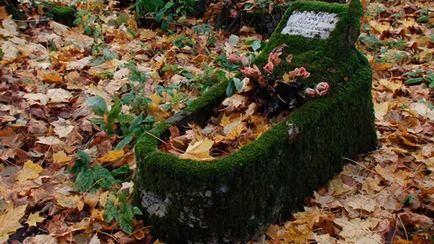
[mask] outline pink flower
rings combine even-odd
[[[236,54],[232,54],[234,53],[230,54],[229,54],[227,58],[230,63],[232,63],[236,64],[240,62],[240,57]]]
[[[272,62],[268,62],[264,67],[264,69],[267,73],[272,74],[274,67],[274,66]]]
[[[268,84],[267,83],[258,67],[259,66],[253,65],[253,67],[244,67],[240,69],[240,71],[245,77],[254,79],[263,87],[264,87]]]
[[[240,69],[241,73],[246,77],[256,79],[262,75],[259,69],[256,65],[253,65],[253,67],[244,67]]]
[[[243,66],[248,66],[250,62],[248,58],[244,55],[240,55],[240,61]]]
[[[310,75],[310,73],[303,67],[299,67],[301,68],[296,68],[292,71],[288,72],[288,74],[291,80],[292,79],[298,78],[302,78],[304,79],[309,77]]]
[[[310,88],[306,88],[305,90],[305,94],[310,97],[315,97],[317,94],[315,89]]]
[[[330,88],[329,84],[326,82],[322,82],[318,83],[315,87],[315,90],[317,94],[317,95],[322,96],[326,95],[328,92]]]
[[[272,64],[276,65],[280,64],[281,61],[280,56],[282,55],[283,51],[284,48],[288,46],[285,44],[282,45],[273,49],[271,53],[269,54],[268,61],[269,62],[274,63]]]
[[[282,53],[283,52],[271,52],[269,55],[268,59],[268,63],[272,63],[272,64],[276,65],[280,64],[281,61],[280,56]]]

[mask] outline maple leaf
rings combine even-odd
[[[78,70],[82,69],[89,64],[92,58],[93,57],[89,56],[78,60],[70,61],[66,63],[66,70]]]
[[[27,180],[34,179],[36,179],[42,171],[43,169],[40,165],[36,164],[29,160],[25,162],[24,165],[23,169],[19,171],[17,175],[16,180],[21,183]]]
[[[17,30],[17,24],[11,19],[3,19],[2,24],[3,28],[0,28],[0,35],[12,37],[12,36],[16,36],[19,34]]]
[[[58,205],[68,209],[71,208],[76,208],[80,211],[82,210],[84,206],[84,202],[83,201],[79,195],[66,195],[59,193],[55,193],[55,195],[54,195]]]
[[[50,98],[46,95],[41,93],[28,93],[23,96],[23,97],[33,102],[37,100],[38,100],[41,105],[46,105],[48,103],[49,99]]]
[[[23,241],[23,244],[42,244],[40,243],[49,244],[57,244],[58,242],[56,238],[50,235],[46,234],[41,234],[39,235],[28,237]]]
[[[60,88],[56,88],[54,89],[50,89],[47,91],[47,95],[50,100],[50,102],[55,103],[68,102],[72,95],[70,92]]]
[[[19,50],[15,44],[13,42],[9,41],[4,41],[1,46],[1,49],[3,53],[2,58],[2,60],[11,61],[15,60],[18,56],[19,52]]]
[[[32,213],[30,214],[26,222],[29,226],[29,227],[36,226],[38,225],[36,224],[45,220],[45,218],[40,216],[40,211],[36,211],[38,212]]]
[[[354,209],[358,209],[367,211],[368,212],[372,212],[378,207],[376,202],[374,199],[370,199],[369,196],[359,195],[355,195],[355,196],[348,198],[346,202],[347,202],[347,205]]]
[[[382,243],[382,237],[378,234],[371,232],[378,224],[380,221],[374,218],[370,218],[363,220],[359,218],[348,220],[344,218],[337,218],[333,222],[342,227],[342,231],[338,234],[348,243],[366,244],[371,243]]]
[[[203,138],[203,139],[191,144],[189,144],[184,154],[181,154],[179,157],[183,159],[189,159],[203,161],[209,160],[213,160],[215,158],[211,156],[210,157],[209,151],[215,142],[207,138]]]
[[[50,146],[54,145],[58,145],[64,143],[56,137],[52,136],[45,137],[43,136],[41,137],[36,138],[38,139],[37,143],[43,144],[46,145],[50,145]]]
[[[74,128],[70,121],[65,120],[62,118],[60,118],[56,121],[51,123],[54,127],[54,132],[61,138],[65,138],[71,133]]]
[[[57,152],[52,155],[53,159],[53,162],[57,164],[68,162],[72,160],[72,158],[66,155],[64,151],[59,151]]]
[[[19,222],[22,217],[24,216],[27,205],[25,205],[19,206],[14,208],[12,204],[8,204],[6,211],[2,214],[0,216],[0,242],[3,242],[2,243],[7,241],[9,235],[14,233],[17,229],[21,228],[22,226]]]

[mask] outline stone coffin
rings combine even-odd
[[[270,223],[287,218],[291,212],[302,206],[303,199],[339,172],[343,164],[342,157],[352,157],[376,148],[376,139],[371,92],[371,70],[365,57],[355,49],[354,44],[358,34],[360,17],[362,12],[359,0],[346,4],[329,3],[314,1],[301,1],[292,3],[264,49],[254,62],[261,67],[266,63],[269,52],[283,43],[288,45],[282,57],[293,53],[293,63],[276,66],[276,71],[282,73],[303,65],[312,74],[305,82],[311,86],[325,80],[332,86],[328,96],[313,99],[294,111],[282,122],[275,125],[258,139],[226,157],[204,162],[181,159],[174,155],[160,151],[158,147],[161,138],[167,137],[169,127],[174,124],[181,126],[192,121],[202,125],[208,120],[214,107],[218,106],[226,96],[227,81],[216,85],[181,112],[161,124],[140,139],[136,147],[137,169],[135,176],[135,194],[138,204],[143,210],[145,223],[152,226],[152,232],[161,240],[168,243],[213,243],[231,241],[245,241],[265,232]]]

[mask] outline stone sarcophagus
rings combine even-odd
[[[283,55],[293,54],[292,63],[282,63],[275,67],[275,72],[282,74],[297,67],[304,66],[312,75],[302,82],[313,85],[326,80],[330,85],[330,92],[325,96],[313,99],[305,103],[254,141],[227,156],[204,162],[180,158],[159,149],[161,138],[167,137],[171,125],[181,126],[193,121],[203,125],[209,118],[214,107],[218,106],[226,96],[227,81],[216,85],[181,112],[159,125],[140,139],[136,147],[137,169],[135,176],[135,193],[137,202],[143,210],[146,224],[152,225],[152,230],[160,240],[169,243],[213,243],[229,241],[245,241],[265,232],[269,224],[286,217],[302,204],[304,197],[335,175],[342,167],[342,157],[350,157],[374,149],[376,145],[373,110],[371,98],[371,70],[365,57],[355,49],[354,44],[358,34],[362,9],[358,0],[354,0],[348,4],[328,3],[317,1],[297,1],[290,6],[263,51],[253,62],[261,67],[267,63],[268,54],[279,45],[286,44]]]

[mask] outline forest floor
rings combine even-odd
[[[41,17],[41,12],[29,10],[30,21],[13,21],[7,16],[4,7],[0,8],[0,161],[0,242],[44,243],[158,243],[158,236],[153,236],[148,224],[140,220],[140,211],[130,205],[133,186],[131,175],[136,166],[134,147],[137,135],[187,106],[189,102],[215,83],[232,76],[234,71],[227,59],[233,52],[250,58],[258,53],[266,40],[250,28],[244,27],[235,35],[213,29],[206,19],[183,18],[167,32],[138,27],[133,15],[128,10],[102,4],[98,1],[88,1],[78,6],[79,12],[75,27],[69,27]],[[306,199],[304,211],[296,212],[290,221],[272,225],[264,238],[268,243],[432,243],[434,239],[434,107],[432,102],[434,85],[434,20],[432,3],[419,1],[366,1],[361,34],[357,46],[368,58],[374,71],[372,92],[374,101],[377,133],[379,140],[378,150],[354,159],[343,159],[348,162],[343,171]]]

